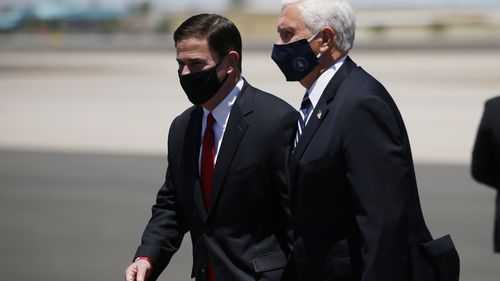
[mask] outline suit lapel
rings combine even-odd
[[[293,158],[300,159],[319,126],[329,112],[328,105],[323,99],[320,99],[316,107],[312,113],[301,137],[293,153]]]
[[[185,186],[193,186],[193,197],[196,208],[202,220],[206,222],[207,216],[207,212],[205,208],[199,173],[199,160],[200,146],[203,112],[202,107],[195,107],[192,113],[186,130],[185,143],[183,154],[183,168],[182,170],[184,174],[183,179],[189,183]]]
[[[332,78],[323,92],[319,101],[311,115],[297,146],[291,156],[290,164],[290,175],[295,175],[296,169],[299,161],[303,155],[313,137],[326,116],[329,112],[330,104],[334,99],[339,87],[343,81],[357,66],[348,56],[340,68]],[[295,181],[291,180],[292,184]]]
[[[233,105],[220,148],[218,155],[213,177],[212,194],[212,198],[208,214],[210,214],[216,203],[220,194],[229,168],[233,160],[242,139],[249,124],[244,118],[253,111],[253,94],[251,86],[245,81],[245,83],[234,105]]]

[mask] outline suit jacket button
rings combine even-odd
[[[203,274],[207,271],[206,270],[205,268],[202,268],[201,271]]]

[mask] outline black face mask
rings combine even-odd
[[[218,80],[216,68],[222,63],[222,59],[221,61],[211,68],[203,71],[182,75],[181,72],[178,72],[180,83],[187,96],[191,103],[195,105],[201,105],[205,103],[213,97],[228,78],[228,75],[221,81]]]
[[[310,42],[320,33],[318,32],[312,36],[309,40],[303,39],[286,44],[274,45],[272,53],[272,58],[281,70],[285,76],[287,81],[300,81],[312,71],[319,63],[319,58],[314,53],[310,46]]]

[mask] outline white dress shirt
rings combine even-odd
[[[313,108],[310,110],[305,122],[306,125],[309,120],[311,115],[318,103],[320,98],[321,98],[322,94],[330,81],[334,75],[344,62],[347,56],[347,55],[340,59],[335,63],[328,69],[320,75],[308,90],[309,94],[309,98],[311,102]]]
[[[202,152],[203,138],[206,126],[207,118],[208,114],[212,113],[215,120],[213,127],[214,135],[214,149],[215,154],[214,163],[216,163],[219,151],[230,114],[232,108],[244,84],[244,79],[241,77],[236,85],[231,91],[219,104],[215,109],[211,112],[204,108],[203,109],[204,112],[202,122],[202,127],[200,145],[199,165],[199,169],[201,169],[201,156]]]

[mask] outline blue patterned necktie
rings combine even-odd
[[[301,103],[301,107],[299,113],[300,113],[300,117],[298,119],[298,124],[296,136],[294,143],[294,147],[296,147],[301,135],[302,135],[304,129],[310,112],[312,108],[312,105],[308,95],[308,94],[307,90],[306,92]]]

